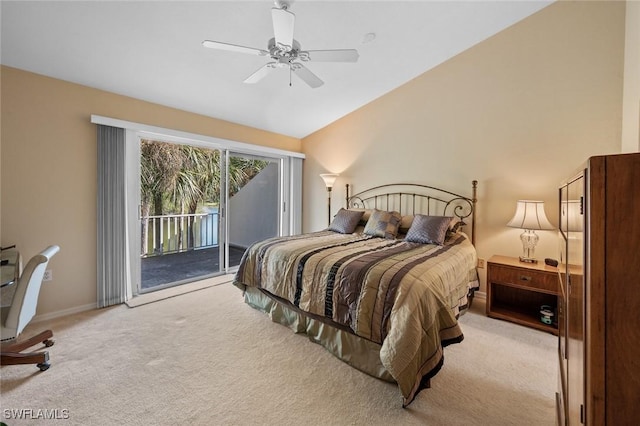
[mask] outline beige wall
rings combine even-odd
[[[90,115],[94,114],[199,134],[293,151],[301,152],[301,141],[296,139],[173,109],[6,67],[1,67],[1,151],[1,245],[17,244],[24,256],[29,257],[50,244],[58,244],[62,249],[52,261],[53,281],[44,283],[38,306],[38,315],[73,311],[96,304],[96,126],[90,123]]]
[[[356,190],[391,181],[427,182],[468,194],[471,179],[479,179],[478,252],[483,259],[495,254],[519,255],[519,230],[506,228],[518,198],[535,198],[547,201],[547,214],[556,223],[556,185],[590,156],[621,151],[621,138],[625,12],[624,2],[558,2],[303,140],[299,140],[52,79],[5,67],[0,68],[1,103],[0,244],[17,244],[27,257],[49,244],[59,244],[63,249],[52,261],[54,280],[43,287],[38,314],[60,313],[96,304],[96,169],[95,126],[88,121],[93,114],[305,153],[303,221],[304,232],[326,227],[326,192],[318,174],[327,171],[342,173],[332,194],[335,209],[344,201],[343,183],[351,183]],[[555,233],[542,231],[537,257],[555,256],[557,246]],[[626,34],[638,34],[637,24],[631,33],[628,19]],[[625,80],[625,97],[632,86]]]
[[[546,201],[546,212],[551,222],[557,225],[557,186],[591,155],[620,152],[625,13],[625,4],[618,2],[558,2],[420,76],[412,81],[304,139],[303,146],[305,154],[303,220],[304,232],[326,227],[326,191],[318,174],[327,171],[341,174],[332,193],[335,209],[344,203],[344,183],[352,184],[354,191],[392,181],[427,183],[470,195],[472,179],[479,180],[477,244],[479,257],[487,259],[494,254],[518,256],[523,251],[518,235],[523,231],[505,226],[513,214],[517,199],[540,199]],[[537,258],[557,257],[557,234],[553,231],[540,231]]]
[[[640,151],[640,1],[627,1],[626,6],[626,26],[624,82],[623,109],[622,142],[622,152],[635,152]]]

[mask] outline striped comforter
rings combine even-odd
[[[457,322],[458,310],[467,303],[467,295],[471,284],[476,285],[476,252],[467,237],[461,233],[454,235],[442,246],[420,244],[374,237],[362,234],[339,234],[329,231],[269,239],[252,245],[245,253],[233,284],[243,289],[247,286],[256,287],[287,301],[299,309],[381,345],[380,358],[383,365],[397,382],[407,405],[442,365],[442,348],[450,343],[460,342],[464,336]]]

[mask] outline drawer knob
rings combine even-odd
[[[523,281],[531,281],[532,279],[532,277],[531,276],[521,275],[520,276],[520,280]]]

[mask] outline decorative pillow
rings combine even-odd
[[[400,213],[396,212],[390,212],[374,209],[364,229],[364,234],[391,239],[393,239],[397,235],[401,219]]]
[[[414,215],[403,215],[402,218],[398,233],[398,237],[402,236],[404,238],[413,223]],[[457,233],[462,227],[466,225],[464,222],[457,217],[451,217],[451,220],[447,234],[447,236],[453,234]],[[366,222],[366,215],[360,220]]]
[[[463,221],[456,217],[453,217],[451,221],[449,228],[449,232],[450,234],[454,234],[458,232],[462,227],[466,225]]]
[[[328,230],[344,234],[348,234],[353,233],[357,226],[365,211],[358,211],[348,210],[341,208],[334,217],[328,229]]]
[[[362,217],[360,218],[359,225],[360,226],[364,227],[369,218],[372,211],[372,209],[352,208],[348,208],[349,211],[354,211],[363,213]]]
[[[416,214],[412,224],[406,236],[405,241],[426,244],[434,244],[443,245],[445,240],[448,229],[452,218],[447,216],[429,216]]]
[[[414,218],[414,215],[403,215],[401,219],[401,222],[399,228],[399,233],[402,234],[406,234],[410,228]]]

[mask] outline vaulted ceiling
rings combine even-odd
[[[304,65],[325,82],[321,87],[311,88],[286,69],[277,69],[256,84],[247,84],[242,81],[269,61],[268,57],[203,48],[202,41],[207,39],[267,50],[267,42],[274,35],[271,15],[272,1],[55,1],[1,1],[1,61],[4,65],[184,110],[286,135],[301,138],[325,126],[543,8],[553,1],[356,1],[296,0],[289,3],[289,10],[295,14],[294,36],[304,50],[357,49],[360,57],[356,63],[309,62]]]

